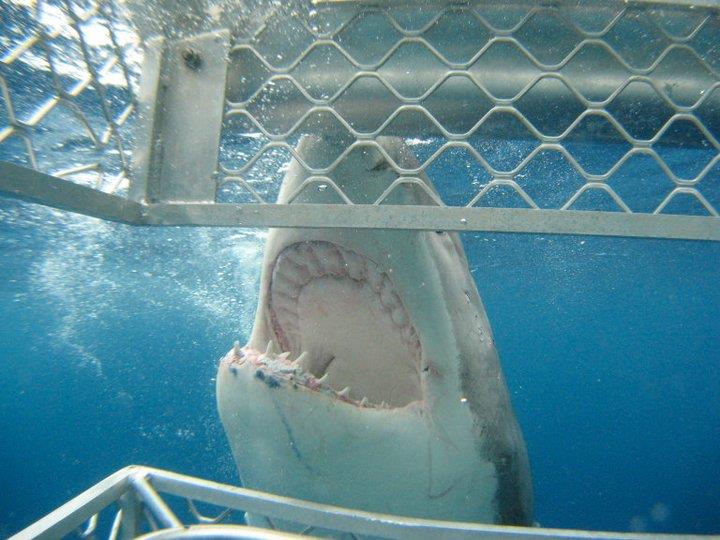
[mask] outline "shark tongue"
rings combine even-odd
[[[358,254],[328,242],[301,242],[286,247],[275,261],[270,288],[270,311],[274,330],[282,348],[297,356],[306,351],[302,367],[317,377],[324,377],[328,385],[340,393],[344,391],[354,400],[365,398],[373,403],[387,402],[391,406],[402,406],[422,398],[419,375],[420,351],[419,340],[401,300],[395,292],[387,275],[373,262]]]

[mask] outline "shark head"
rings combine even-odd
[[[490,326],[457,235],[441,231],[425,232],[392,230],[308,229],[271,229],[266,242],[257,313],[250,340],[244,348],[238,344],[221,360],[217,382],[217,398],[220,415],[243,482],[246,486],[313,501],[378,512],[426,518],[530,525],[532,500],[530,474],[525,446],[511,407]],[[371,203],[391,185],[396,176],[387,159],[409,169],[418,167],[412,152],[399,139],[378,139],[382,147],[355,148],[334,171],[334,181],[353,203]],[[289,167],[277,201],[298,203],[327,202],[335,190],[309,181],[303,167],[295,160]],[[425,204],[435,191],[427,178],[421,177],[418,184],[398,185],[386,199],[393,204]],[[331,141],[306,137],[298,146],[298,154],[307,160],[338,152]]]

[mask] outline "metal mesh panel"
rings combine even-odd
[[[107,191],[115,191],[127,177],[129,166],[129,149],[123,127],[135,108],[131,66],[137,63],[137,43],[128,26],[121,23],[113,2],[59,0],[17,4],[4,1],[0,6],[0,19],[4,26],[0,44],[0,159]]]
[[[464,3],[430,2],[219,1],[180,4],[167,0],[125,3],[142,38],[140,45],[112,2],[55,0],[30,7],[4,3],[2,9],[18,21],[2,39],[0,86],[0,191],[26,199],[127,223],[165,225],[353,227],[508,231],[720,239],[720,10],[714,2],[682,3],[636,1]],[[337,186],[343,162],[369,150],[380,151],[396,178],[386,190],[362,201],[353,200]],[[298,160],[308,176],[292,201],[304,190],[326,190],[322,209],[302,204],[274,204],[289,161]],[[13,167],[7,161],[113,193],[130,176],[130,190],[113,199]],[[427,190],[429,207],[397,206],[398,189]],[[416,159],[395,162],[384,148],[388,137],[402,138]],[[322,155],[304,155],[298,144],[302,137],[321,137],[335,145]],[[132,85],[139,61],[138,44],[145,53],[137,92]],[[137,106],[138,128],[128,140],[127,121]],[[419,178],[427,174],[439,193],[432,195]]]
[[[716,9],[647,4],[567,2],[547,6],[534,3],[377,7],[354,3],[297,3],[275,10],[259,27],[237,34],[230,54],[219,168],[218,201],[273,202],[287,161],[294,157],[308,172],[307,190],[328,187],[338,191],[338,202],[348,202],[333,181],[333,170],[350,154],[371,146],[382,149],[382,135],[402,136],[422,163],[418,169],[385,157],[397,174],[399,187],[424,171],[439,187],[443,205],[614,211],[718,216],[720,205],[720,18]],[[329,137],[339,141],[337,153],[313,160],[295,151],[301,135]],[[384,192],[374,203],[382,203],[390,194]]]

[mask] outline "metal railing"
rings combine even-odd
[[[556,538],[579,539],[611,539],[636,540],[681,538],[677,535],[601,532],[519,527],[427,520],[358,511],[289,498],[208,481],[148,467],[129,466],[113,474],[14,536],[9,540],[42,539],[54,539],[77,533],[83,538],[107,536],[110,540],[142,537],[147,539],[172,538],[240,538],[257,539],[306,537],[315,534],[337,538],[356,538],[368,536],[386,538],[422,540],[449,539],[491,539],[526,540]],[[244,511],[267,519],[268,529],[259,529],[243,525]],[[277,532],[279,522],[294,524],[297,534]],[[200,503],[214,508],[214,516],[208,517],[197,510]],[[683,535],[685,539],[710,537]],[[104,522],[106,531],[100,531]]]

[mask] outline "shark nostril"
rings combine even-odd
[[[378,160],[378,162],[369,170],[373,171],[388,170],[390,166],[388,162],[383,158],[382,158]]]

